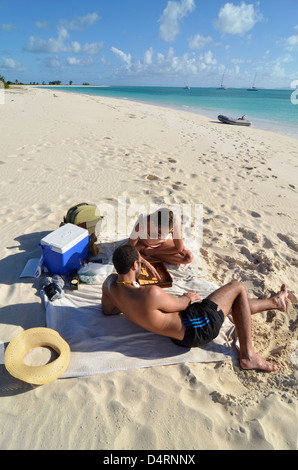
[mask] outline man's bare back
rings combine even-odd
[[[179,312],[185,309],[191,301],[200,300],[201,298],[197,293],[189,292],[179,297],[177,297],[167,294],[164,290],[157,286],[136,287],[132,284],[117,283],[118,275],[112,274],[104,281],[102,292],[102,304],[104,313],[107,315],[122,313],[132,322],[154,333],[180,340],[184,338],[185,328],[179,316]]]

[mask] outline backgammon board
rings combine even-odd
[[[141,268],[141,272],[138,281],[141,286],[152,285],[156,285],[163,288],[171,287],[173,282],[171,276],[166,267],[162,261],[151,261],[150,263],[157,271],[160,276],[161,280],[159,280],[155,277],[152,277],[151,273],[148,273],[146,267],[142,264]]]

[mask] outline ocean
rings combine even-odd
[[[298,139],[298,104],[293,103],[298,100],[298,90],[274,90],[260,89],[256,91],[250,91],[243,89],[189,88],[168,87],[116,86],[103,87],[81,86],[58,86],[59,90],[75,93],[79,93],[97,96],[103,96],[150,103],[205,115],[216,120],[218,115],[222,114],[237,118],[245,114],[252,123],[253,127],[280,133]]]

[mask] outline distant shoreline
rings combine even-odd
[[[16,84],[15,86],[19,86],[38,87],[59,87],[57,88],[62,87],[82,87],[86,88],[90,87],[95,88],[95,87],[102,88],[106,88],[111,86],[109,85],[70,85],[67,84],[53,85],[44,84],[46,85],[39,84],[31,85],[20,85]]]
[[[157,100],[143,98],[120,96],[110,96],[113,98],[121,100],[128,100],[134,102],[150,104],[154,106],[158,106],[164,108],[168,108],[185,111],[193,114],[199,114],[212,119],[216,119],[218,114],[226,114],[230,112],[223,113],[217,112],[216,108],[201,106],[188,106],[190,105],[161,102]],[[296,125],[272,119],[268,119],[257,117],[251,114],[251,120],[254,128],[270,132],[273,132],[293,139],[297,139]],[[61,89],[61,92],[67,92],[66,88],[70,89],[80,89],[77,94],[80,94],[82,89],[103,88],[114,88],[110,85],[30,85],[30,88],[34,87],[47,89],[52,88],[57,90]],[[105,96],[90,93],[90,96],[98,96],[105,97]],[[129,86],[123,86],[123,88],[129,88]],[[193,87],[196,88],[206,88],[204,87]],[[172,87],[176,89],[180,87]],[[283,92],[287,90],[279,90]],[[244,88],[238,90],[245,90]],[[82,93],[83,95],[88,93]]]
[[[117,87],[123,86],[126,87],[132,87],[151,88],[156,86],[154,85],[135,85],[137,86],[131,85],[96,85],[88,84],[90,85],[76,84],[71,84],[73,85],[65,84],[56,85],[42,84],[32,84],[10,83],[9,86],[12,87],[20,87],[24,86],[33,87],[82,87],[86,88],[90,87],[94,88],[98,87],[99,88],[109,88],[114,86]],[[259,87],[258,90],[260,91],[264,90],[281,91],[293,91],[294,89],[290,87],[278,88],[263,88]],[[230,90],[246,90],[248,87],[229,87]],[[197,89],[195,88],[201,89],[210,88],[219,89],[216,86],[212,87],[196,86],[190,88]],[[183,88],[185,87],[173,86],[161,86],[160,88]]]

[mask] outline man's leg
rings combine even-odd
[[[233,281],[217,290],[207,297],[218,305],[218,309],[223,311],[224,315],[226,316],[231,312],[235,323],[240,345],[240,364],[243,369],[259,369],[267,371],[272,371],[277,370],[281,367],[276,363],[271,363],[258,356],[253,349],[251,331],[251,314],[260,311],[260,308],[271,306],[273,308],[273,303],[276,304],[272,299],[270,304],[266,301],[269,299],[263,299],[267,302],[260,301],[259,303],[254,302],[250,305],[246,290],[243,284],[237,281]]]
[[[276,294],[270,298],[260,299],[248,299],[249,304],[250,308],[251,314],[256,314],[268,310],[277,309],[275,310],[285,311],[287,307],[287,288],[285,284],[283,284],[280,291]],[[225,316],[232,312],[232,307],[230,295],[237,295],[238,289],[238,281],[233,281],[213,292],[208,298],[209,298],[218,304],[218,300],[223,306],[222,310]]]
[[[287,292],[288,294],[287,288],[285,284],[283,284],[279,292],[270,298],[264,299],[249,299],[250,308],[251,310],[251,314],[253,314],[265,311],[274,309],[282,311],[286,311],[287,307]]]

